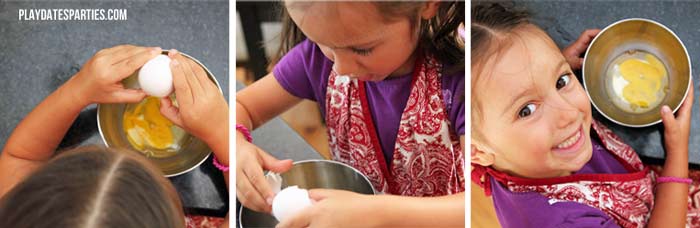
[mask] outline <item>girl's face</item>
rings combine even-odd
[[[334,62],[333,70],[340,75],[345,75],[365,81],[379,81],[391,76],[397,76],[410,73],[413,69],[414,58],[413,54],[417,44],[418,30],[413,31],[408,18],[403,18],[390,22],[386,22],[372,3],[315,2],[311,3],[287,3],[287,8],[292,19],[296,24],[309,39],[318,45],[325,56]]]
[[[543,178],[565,176],[577,171],[590,160],[592,152],[590,137],[591,113],[590,103],[585,92],[560,51],[548,35],[538,28],[528,25],[517,30],[511,46],[507,47],[502,54],[487,61],[481,74],[482,79],[473,87],[477,90],[482,116],[480,122],[482,127],[478,129],[486,139],[482,140],[474,139],[472,143],[473,155],[472,162],[484,165],[491,165],[496,169],[518,176],[532,178]]]

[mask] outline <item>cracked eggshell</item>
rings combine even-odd
[[[290,217],[304,209],[306,207],[311,205],[311,201],[307,190],[298,188],[298,186],[290,186],[277,193],[273,200],[272,205],[272,212],[275,218],[279,221],[283,220]]]

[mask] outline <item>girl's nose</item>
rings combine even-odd
[[[557,126],[562,128],[570,125],[574,123],[579,120],[581,112],[576,108],[576,106],[564,97],[559,96],[554,107],[557,113]]]
[[[342,54],[340,54],[336,52],[335,54],[334,52],[334,61],[333,70],[339,75],[350,75],[356,73],[357,73],[357,65],[354,60],[350,57],[346,55]]]

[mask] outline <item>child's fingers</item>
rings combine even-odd
[[[664,105],[661,109],[661,113],[662,121],[664,125],[665,133],[674,133],[678,131],[678,126],[677,121],[674,116],[672,110],[666,105]]]
[[[127,77],[140,68],[146,64],[146,62],[154,58],[161,53],[160,48],[143,48],[145,49],[140,49],[141,51],[118,63],[114,65],[117,69],[117,74],[115,76],[117,80],[121,80]]]
[[[584,58],[580,58],[580,56],[577,60],[578,65],[579,67],[578,66],[579,70],[581,68],[583,64]]]
[[[309,227],[310,224],[313,217],[313,206],[309,206],[297,213],[290,217],[285,219],[278,224],[275,228],[285,228],[289,227],[293,228],[302,227]]]
[[[264,151],[259,151],[259,154],[262,161],[262,166],[264,169],[269,170],[276,173],[283,173],[290,169],[292,166],[293,161],[291,159],[279,160]]]
[[[132,56],[144,50],[148,49],[148,47],[144,47],[131,45],[124,45],[124,48],[121,49],[114,52],[114,53],[110,54],[110,61],[111,65],[114,65],[122,61],[127,59]]]
[[[181,55],[180,54],[177,58],[181,59],[182,64],[183,62],[183,67],[185,70],[185,78],[188,83],[189,84],[192,91],[194,98],[192,99],[196,99],[196,97],[202,94],[204,90],[203,89],[200,83],[196,77],[194,68],[195,68],[196,63],[195,63],[191,60]]]
[[[246,176],[242,173],[237,173],[236,189],[236,193],[239,200],[246,207],[255,211],[262,212],[270,212],[270,206],[265,200],[255,189]]]
[[[568,54],[574,55],[577,57],[584,53],[590,43],[593,39],[600,31],[599,29],[590,29],[583,32],[582,32],[578,39],[574,42],[567,48],[569,53]]]
[[[690,83],[689,90],[687,95],[678,112],[678,118],[681,119],[686,119],[691,118],[692,107],[694,100],[694,86],[692,80],[688,83]]]
[[[124,61],[129,60],[131,57],[149,49],[148,47],[144,47],[129,45],[128,47],[116,52],[112,54],[110,59],[111,65],[115,65],[119,64]]]
[[[112,92],[112,96],[114,100],[111,102],[118,103],[136,103],[141,101],[147,96],[142,90],[128,89],[123,89],[116,91]]]
[[[168,53],[168,56],[172,59],[174,59],[176,55],[180,54],[179,53],[179,51],[175,49],[170,49]]]
[[[337,194],[341,194],[342,192],[341,190],[327,189],[313,189],[309,190],[309,198],[310,198],[315,201],[320,201],[327,198]]]
[[[588,29],[583,32],[581,36],[582,42],[582,43],[587,44],[589,44],[593,39],[593,38],[599,34],[601,30],[599,29]]]
[[[189,86],[185,79],[185,73],[182,67],[183,63],[182,63],[177,59],[173,59],[171,62],[171,69],[173,77],[173,84],[178,102],[182,105],[188,105],[193,103],[193,96]]]
[[[249,164],[242,167],[242,169],[246,179],[248,179],[251,184],[266,202],[269,201],[270,203],[273,197],[274,197],[274,193],[268,183],[265,177],[263,172],[262,167],[255,165]]]
[[[191,62],[195,75],[195,77],[204,91],[210,91],[215,90],[217,89],[213,82],[209,79],[205,70],[199,64],[192,60]]]
[[[103,49],[97,52],[96,56],[102,56],[111,55],[128,47],[132,45],[123,44],[121,45],[117,45],[109,48]]]
[[[176,107],[172,105],[172,101],[167,97],[160,99],[160,110],[161,114],[172,122],[176,125],[180,127],[183,127],[182,121],[179,114],[179,109]]]

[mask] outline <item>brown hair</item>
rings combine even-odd
[[[17,185],[0,200],[0,227],[184,227],[184,215],[177,193],[168,180],[142,156],[130,151],[120,151],[115,149],[93,146],[77,148],[63,153],[57,156]]]
[[[425,51],[435,56],[439,61],[453,66],[457,69],[464,69],[464,42],[457,36],[457,28],[465,21],[464,6],[464,1],[440,2],[436,16],[429,20],[420,20],[420,24],[416,26],[419,16],[419,12],[427,2],[385,2],[381,1],[373,3],[386,21],[391,21],[401,18],[408,17],[413,29],[420,29],[419,42],[419,46]],[[281,34],[281,44],[274,57],[271,62],[271,66],[275,64],[295,46],[305,40],[306,36],[303,33],[292,20],[283,4],[282,3],[281,16],[283,26]],[[311,4],[308,2],[303,2],[303,4]]]
[[[496,58],[502,50],[509,46],[510,39],[514,34],[516,29],[532,24],[529,19],[530,15],[526,10],[517,7],[512,3],[488,1],[489,2],[473,2],[472,8],[471,27],[471,82],[472,88],[476,88],[476,86],[479,81],[479,76],[483,71],[483,67],[488,60]],[[482,106],[478,99],[478,93],[475,89],[471,89],[471,109],[472,137],[484,140],[483,135],[477,130],[482,116],[481,114]]]

